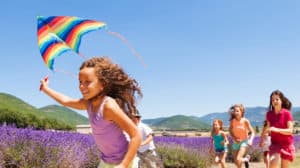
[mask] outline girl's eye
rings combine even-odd
[[[81,85],[85,85],[85,86],[89,85],[90,82],[88,81],[79,81],[80,86]]]

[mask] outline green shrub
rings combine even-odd
[[[176,145],[157,145],[157,151],[160,156],[161,154],[162,159],[164,162],[164,166],[167,168],[204,168],[209,167],[210,163],[210,157],[204,156],[199,155],[199,153],[190,149],[186,149],[180,146]]]
[[[75,127],[56,120],[57,119],[47,118],[43,118],[31,113],[28,113],[24,112],[24,113],[17,111],[5,109],[0,109],[0,124],[13,125],[17,127],[18,128],[23,128],[32,127],[36,129],[40,129],[44,130],[48,129],[63,130],[75,130]]]

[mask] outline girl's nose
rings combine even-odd
[[[79,87],[80,90],[83,90],[85,88],[83,84],[80,84]]]

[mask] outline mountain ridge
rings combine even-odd
[[[68,123],[72,125],[89,124],[87,117],[73,110],[63,106],[57,105],[49,105],[39,108],[37,108],[29,104],[15,96],[5,93],[0,93],[0,109],[9,109],[15,111],[21,111],[26,113],[32,112],[43,117],[55,118],[60,121]],[[209,129],[211,126],[211,122],[215,119],[222,119],[225,126],[228,126],[229,120],[229,116],[227,112],[216,112],[214,113],[210,113],[199,117],[195,116],[175,115],[167,117],[161,117],[150,119],[142,119],[143,122],[147,124],[156,129],[179,130]],[[248,118],[253,126],[262,126],[263,120],[264,120],[267,109],[266,107],[259,106],[255,107],[246,107],[245,117]],[[300,120],[300,107],[295,107],[291,109],[295,120]]]
[[[17,112],[21,115],[28,115],[28,114],[37,116],[40,118],[44,118],[54,119],[63,123],[65,122],[65,124],[69,124],[75,127],[78,124],[88,124],[88,122],[87,117],[84,116],[68,108],[62,106],[54,105],[49,105],[41,108],[37,108],[33,106],[21,99],[13,95],[6,93],[4,93],[0,92],[0,109],[8,111],[12,111]],[[70,117],[72,121],[68,120]]]
[[[48,105],[38,109],[43,111],[48,115],[46,116],[50,116],[64,122],[70,123],[72,125],[85,124],[89,124],[89,123],[88,119],[84,116],[78,113],[73,110],[70,109],[63,106],[57,105]]]

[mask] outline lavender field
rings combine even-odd
[[[33,130],[29,128],[23,129],[19,129],[2,125],[0,128],[0,167],[19,167],[23,168],[34,167],[57,168],[90,168],[97,167],[99,160],[99,153],[91,135],[83,134],[72,132],[44,131]],[[210,142],[209,137],[154,137],[158,152],[162,157],[166,167],[210,167],[212,156],[208,153]],[[256,138],[253,146],[249,151],[252,157],[251,160],[255,162],[261,160],[261,152],[258,143],[259,139]],[[300,151],[300,136],[296,135],[295,140],[296,150]],[[228,162],[232,161],[231,160],[229,152]]]
[[[65,168],[70,167],[74,168],[91,167],[97,167],[99,160],[99,152],[91,136],[77,133],[64,132],[50,131],[39,131],[27,128],[28,129],[20,129],[4,126],[6,127],[0,127],[0,167],[18,167],[27,168],[31,167],[48,168]]]

